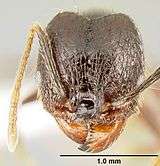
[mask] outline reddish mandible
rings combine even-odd
[[[60,127],[66,135],[74,141],[80,144],[79,149],[83,151],[92,152],[100,152],[110,146],[119,136],[123,129],[128,118],[135,113],[138,102],[138,97],[141,92],[160,78],[160,68],[157,69],[151,76],[144,80],[144,59],[142,42],[138,31],[134,23],[127,15],[119,13],[112,13],[108,14],[96,12],[81,14],[70,12],[63,12],[56,15],[44,31],[39,25],[33,25],[30,29],[24,53],[21,60],[12,94],[11,103],[11,107],[9,117],[8,140],[10,150],[14,151],[18,141],[16,121],[17,119],[17,107],[20,95],[21,84],[30,53],[34,36],[38,35],[39,49],[37,71],[40,77],[40,85],[38,90],[45,110],[49,112],[56,120]],[[35,93],[25,101],[30,101],[35,98]]]

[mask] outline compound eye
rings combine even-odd
[[[94,108],[94,102],[91,100],[82,100],[80,103],[80,104],[82,107],[86,107],[88,111],[89,110],[90,110]]]

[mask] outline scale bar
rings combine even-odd
[[[87,155],[73,154],[61,154],[60,157],[158,157],[158,154],[118,154],[104,155],[103,154],[97,155]]]

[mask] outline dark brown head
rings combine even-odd
[[[84,132],[79,138],[84,138],[79,142],[84,143],[87,133],[90,129],[87,127],[96,124],[110,125],[108,126],[103,126],[108,134],[114,135],[118,128],[119,134],[125,121],[133,112],[136,104],[135,99],[121,105],[122,106],[111,105],[126,96],[133,91],[139,86],[140,82],[139,82],[144,73],[143,67],[144,59],[141,40],[135,25],[129,17],[123,14],[113,14],[96,17],[89,17],[89,15],[85,15],[85,16],[69,12],[65,12],[57,14],[47,27],[47,33],[51,42],[52,55],[52,61],[54,61],[54,67],[55,73],[59,86],[50,78],[50,74],[47,70],[42,58],[39,55],[39,69],[42,80],[41,85],[41,89],[43,103],[46,109],[54,115],[61,127],[68,136],[77,142],[79,141],[76,136],[71,130],[71,125],[73,122],[75,127],[77,123]],[[98,133],[100,128],[100,126],[95,127]],[[110,142],[117,137],[116,136],[112,136]],[[56,94],[54,90],[56,84],[57,92]],[[119,123],[122,127],[119,128]]]

